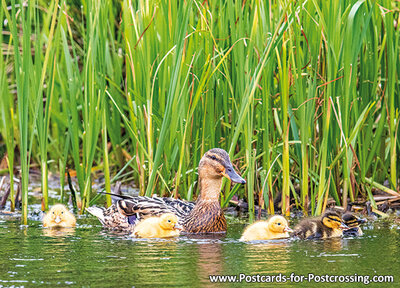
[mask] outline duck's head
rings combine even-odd
[[[226,177],[234,183],[246,184],[246,180],[237,174],[233,167],[228,154],[225,150],[218,148],[213,148],[205,153],[200,161],[198,170],[200,178],[205,179],[221,179],[222,177]]]
[[[359,226],[360,225],[367,222],[365,221],[367,220],[359,218],[353,214],[351,213],[347,213],[342,216],[342,219],[345,225],[346,225],[350,228],[354,228]]]
[[[48,213],[50,215],[51,219],[51,221],[57,224],[59,224],[66,220],[67,215],[69,215],[68,210],[63,204],[57,204],[53,206],[52,206]]]
[[[160,216],[160,225],[162,229],[167,230],[182,230],[181,224],[180,226],[178,223],[178,217],[175,215],[171,213],[167,213]]]
[[[287,221],[284,217],[277,215],[270,218],[270,220],[268,222],[268,228],[271,232],[278,233],[293,232],[293,230],[288,226],[288,222]]]
[[[338,213],[337,213],[333,211],[328,211],[324,213],[321,219],[321,220],[324,225],[325,226],[332,229],[340,229],[345,230],[349,228],[343,223],[341,218]]]

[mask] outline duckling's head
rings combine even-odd
[[[350,228],[358,227],[360,225],[366,222],[366,220],[364,219],[359,218],[353,214],[351,213],[347,213],[342,216],[342,219],[345,225],[346,225]]]
[[[275,216],[273,216],[268,222],[268,228],[271,232],[278,233],[292,232],[294,231],[290,228],[289,228],[287,220],[284,217],[277,215]]]
[[[67,212],[69,212],[67,208],[62,204],[54,204],[56,205],[52,206],[48,213],[50,215],[51,221],[57,224],[59,224],[63,222],[67,216],[65,215],[70,214]]]
[[[340,218],[339,214],[333,211],[328,211],[324,213],[321,219],[321,220],[324,225],[325,226],[332,229],[348,229],[348,227],[343,223],[341,218]]]
[[[242,177],[237,174],[233,167],[228,154],[225,150],[218,148],[213,148],[205,153],[200,161],[198,171],[199,169],[199,176],[203,179],[219,179],[225,176],[229,179],[234,183],[246,184],[246,181]]]
[[[162,229],[167,230],[181,230],[182,228],[178,223],[178,217],[175,215],[171,213],[167,213],[160,216],[160,225]]]

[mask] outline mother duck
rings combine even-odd
[[[165,213],[173,213],[178,217],[179,223],[183,228],[183,232],[192,233],[201,233],[226,232],[227,229],[226,220],[220,205],[219,201],[223,177],[226,177],[234,183],[246,184],[245,180],[235,172],[228,154],[225,150],[219,148],[215,148],[206,152],[200,161],[198,169],[200,194],[196,202],[191,202],[165,197],[152,197],[139,196],[135,197],[123,196],[124,199],[118,201],[107,209],[95,207],[87,208],[88,212],[95,216],[100,220],[104,227],[113,229],[130,231],[134,226],[137,220],[151,216],[158,216]]]

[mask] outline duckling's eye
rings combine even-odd
[[[216,156],[212,155],[211,154],[211,159],[216,160]]]
[[[170,220],[166,220],[170,223],[172,221]]]
[[[52,213],[53,214],[55,214],[54,210]]]
[[[277,225],[281,225],[281,223],[277,223]]]
[[[63,214],[63,211],[60,213]]]

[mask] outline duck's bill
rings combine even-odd
[[[183,230],[183,227],[179,224],[175,224],[174,229],[177,230]]]
[[[366,223],[367,221],[368,220],[364,219],[359,218],[357,221],[357,222],[359,225],[362,224]]]
[[[61,222],[61,218],[58,216],[57,216],[54,221],[55,221],[55,223],[59,224]]]
[[[343,230],[347,230],[351,228],[349,227],[343,223],[340,223],[342,224],[338,227]]]
[[[284,232],[293,232],[293,230],[289,227],[285,227],[284,230]]]
[[[240,176],[239,176],[233,168],[232,166],[227,168],[225,173],[224,176],[228,178],[234,183],[245,184],[246,182],[247,181]]]

